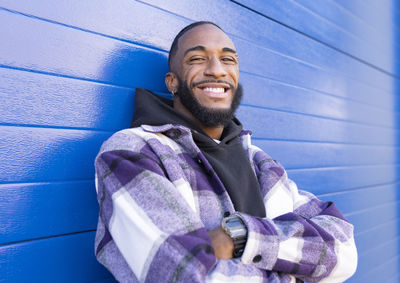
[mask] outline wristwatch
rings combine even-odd
[[[247,228],[243,221],[240,217],[236,215],[233,215],[222,219],[221,226],[226,233],[230,236],[233,241],[234,245],[233,257],[236,258],[241,257],[244,251],[245,246],[247,241]]]

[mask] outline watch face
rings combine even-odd
[[[233,240],[234,239],[241,238],[246,236],[247,234],[247,230],[244,224],[240,218],[238,217],[233,216],[227,219],[226,219],[225,223],[227,232]]]

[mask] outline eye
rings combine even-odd
[[[222,57],[221,60],[222,61],[226,63],[236,64],[234,63],[236,63],[236,59],[232,57]]]
[[[189,60],[189,62],[195,62],[193,63],[197,62],[201,62],[205,60],[204,58],[199,56],[194,56],[196,57],[191,57]]]

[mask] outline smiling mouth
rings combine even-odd
[[[220,87],[213,87],[207,86],[205,87],[199,87],[199,89],[203,92],[205,96],[212,98],[224,98],[228,97],[228,93],[229,87],[228,88]]]
[[[206,92],[221,93],[225,93],[227,89],[221,87],[219,88],[206,87],[201,89]]]
[[[204,81],[196,84],[195,83],[195,87],[196,87],[202,91],[205,96],[212,98],[225,98],[229,96],[229,91],[231,88],[230,84],[224,81],[212,82],[214,81]]]
[[[226,81],[217,81],[205,80],[193,84],[192,87],[196,87],[200,89],[204,92],[209,93],[221,94],[226,93],[231,89],[234,88],[232,84]]]

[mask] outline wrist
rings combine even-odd
[[[214,229],[208,232],[214,251],[214,255],[219,259],[232,259],[233,249],[234,251],[234,245],[232,240],[228,234],[223,230],[221,226],[219,226]]]

